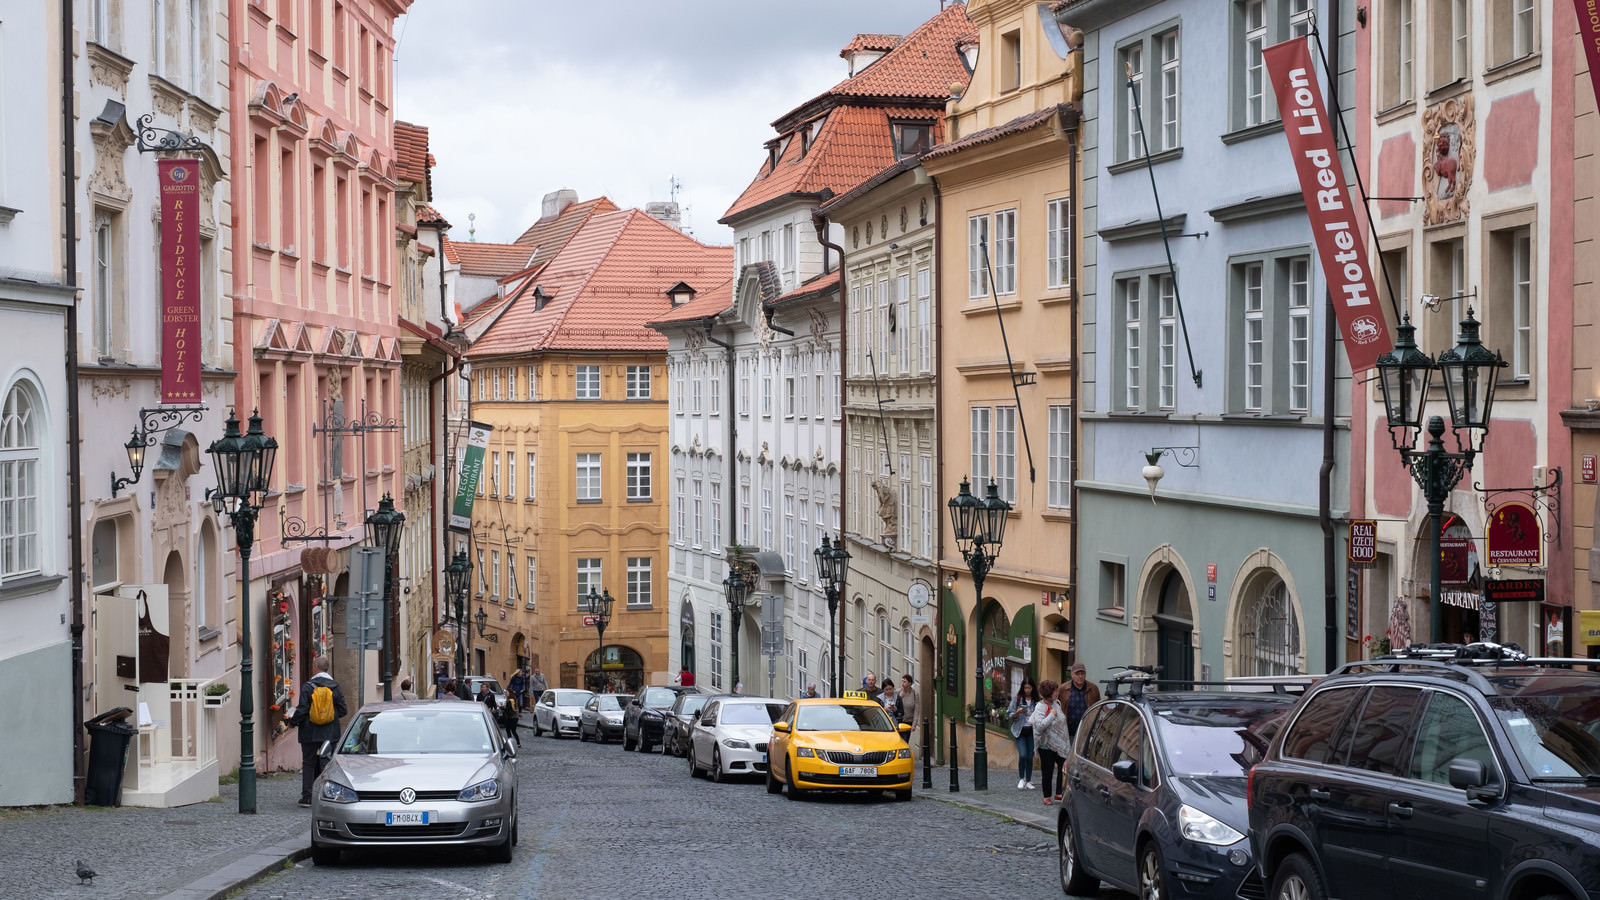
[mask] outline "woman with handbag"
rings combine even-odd
[[[1042,769],[1044,801],[1046,805],[1061,801],[1064,790],[1061,768],[1064,760],[1070,754],[1071,738],[1068,729],[1067,712],[1058,694],[1059,682],[1047,679],[1038,684],[1039,699],[1030,718],[1033,727]]]
[[[1035,787],[1032,781],[1035,750],[1033,728],[1029,720],[1036,703],[1033,682],[1025,677],[1008,709],[1008,715],[1018,756],[1019,789],[1031,789]]]

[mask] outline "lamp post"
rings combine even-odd
[[[609,624],[614,599],[606,587],[598,594],[591,586],[586,598],[588,613],[592,617],[598,633],[597,658],[597,665],[603,666],[604,632]]]
[[[836,618],[839,602],[846,579],[850,555],[843,547],[842,536],[831,543],[827,535],[823,535],[820,546],[814,551],[817,572],[825,587],[830,619],[830,654],[836,669],[828,674],[832,682],[830,696],[839,696],[840,687],[843,683],[843,664],[837,651],[837,633]]]
[[[256,814],[256,774],[254,760],[254,708],[253,657],[249,595],[249,564],[254,542],[254,529],[259,509],[266,499],[278,445],[275,439],[264,434],[258,410],[251,415],[247,432],[241,436],[235,411],[230,410],[223,437],[211,443],[208,449],[217,472],[218,490],[213,496],[218,514],[228,514],[234,528],[241,569],[240,612],[240,634],[241,652],[239,813]]]
[[[384,550],[384,591],[382,601],[383,626],[381,646],[383,695],[385,701],[392,700],[393,654],[391,621],[393,598],[393,562],[397,554],[406,515],[396,510],[391,494],[385,493],[376,510],[368,515],[365,521],[367,528],[366,536],[367,546]]]
[[[731,564],[729,574],[724,581],[726,599],[731,621],[732,637],[732,685],[736,688],[741,682],[739,664],[739,631],[744,608],[748,601],[752,583],[746,580],[740,566]]]
[[[457,630],[456,645],[456,676],[459,680],[464,675],[465,661],[465,648],[464,643],[466,636],[465,602],[469,590],[473,565],[468,556],[466,548],[458,549],[453,559],[446,568],[446,589],[454,604],[454,616]]]
[[[975,613],[981,629],[984,579],[991,569],[1001,547],[1010,504],[999,497],[997,484],[991,481],[987,487],[985,497],[981,500],[971,493],[969,482],[964,477],[957,495],[948,501],[956,541],[975,583],[976,597]],[[973,789],[987,790],[986,703],[980,635],[974,646],[977,656],[974,711],[975,735],[973,762]]]
[[[1479,326],[1470,307],[1461,323],[1457,346],[1441,353],[1436,361],[1416,348],[1415,329],[1406,315],[1397,329],[1398,338],[1392,351],[1381,356],[1376,363],[1384,399],[1387,424],[1394,447],[1425,497],[1430,519],[1430,643],[1443,641],[1441,608],[1440,533],[1444,503],[1482,447],[1488,431],[1497,377],[1495,370],[1506,365],[1499,353],[1483,347],[1479,338]],[[1441,416],[1430,416],[1427,425],[1429,439],[1426,450],[1413,449],[1420,432],[1430,380],[1435,370],[1441,374],[1458,450],[1446,451],[1442,440],[1445,428]]]

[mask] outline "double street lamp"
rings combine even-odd
[[[467,594],[470,589],[473,566],[465,548],[460,548],[446,568],[446,590],[454,605],[454,616],[457,630],[456,643],[456,677],[458,681],[465,676],[465,641],[467,637],[465,610]]]
[[[382,606],[383,624],[381,645],[383,696],[384,701],[392,700],[393,656],[391,620],[395,615],[393,608],[393,566],[399,547],[406,515],[396,510],[391,494],[385,493],[376,510],[368,515],[365,521],[367,546],[382,550],[384,554],[384,574]]]
[[[240,759],[239,794],[239,813],[256,813],[256,775],[254,759],[254,723],[253,658],[249,596],[249,564],[254,542],[254,528],[259,510],[270,490],[271,473],[278,447],[276,440],[264,434],[258,410],[251,414],[247,433],[241,435],[235,411],[230,410],[223,437],[211,443],[208,449],[217,472],[218,488],[212,497],[218,515],[228,515],[234,528],[241,566]]]
[[[739,631],[744,609],[748,602],[754,584],[746,578],[741,566],[737,564],[730,564],[729,574],[724,581],[726,600],[731,622],[732,638],[732,684],[736,690],[741,681],[739,666]]]
[[[982,500],[972,494],[968,480],[963,478],[957,495],[948,501],[956,542],[973,578],[976,592],[975,617],[981,628],[984,582],[1002,545],[1010,504],[999,496],[997,483],[990,481]],[[981,637],[974,642],[977,654],[974,712],[975,735],[973,765],[973,786],[975,790],[987,790],[986,705]]]
[[[841,536],[831,543],[827,535],[823,535],[820,546],[814,552],[817,574],[825,588],[830,618],[830,654],[837,672],[830,672],[829,677],[833,682],[831,696],[838,696],[843,684],[843,662],[838,653],[836,644],[837,634],[836,615],[846,578],[851,555],[845,550]]]
[[[598,593],[591,586],[585,599],[587,610],[597,629],[598,635],[598,642],[596,663],[597,667],[604,667],[604,633],[611,619],[614,600],[608,588],[604,588]]]
[[[1430,524],[1430,643],[1443,641],[1443,624],[1441,614],[1441,525],[1444,503],[1483,446],[1489,427],[1498,369],[1507,365],[1498,352],[1484,348],[1479,338],[1479,326],[1470,307],[1461,323],[1457,345],[1434,359],[1417,348],[1414,328],[1406,315],[1397,329],[1398,338],[1392,351],[1376,360],[1391,440],[1427,501]],[[1435,370],[1441,374],[1458,450],[1447,452],[1443,445],[1444,423],[1440,416],[1429,417],[1427,427],[1429,438],[1426,450],[1413,449],[1421,428],[1430,381]]]

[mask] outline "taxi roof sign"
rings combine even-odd
[[[847,690],[842,693],[843,699],[866,700],[870,699],[869,695],[864,691],[854,690]]]

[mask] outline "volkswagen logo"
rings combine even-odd
[[[398,798],[401,803],[409,805],[415,802],[416,798],[416,793],[414,789],[408,787],[400,790]]]

